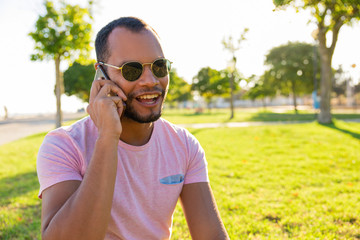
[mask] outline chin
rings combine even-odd
[[[149,123],[154,122],[160,118],[162,114],[162,111],[153,111],[149,114],[140,114],[137,112],[132,110],[135,110],[131,108],[129,110],[128,106],[124,113],[124,116],[130,119],[139,123]]]

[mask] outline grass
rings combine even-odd
[[[200,141],[206,152],[211,184],[221,215],[231,239],[360,239],[360,127],[360,123],[346,123],[338,120],[332,125],[321,125],[314,122],[303,124],[238,128],[198,129],[191,131]],[[40,239],[40,221],[41,203],[37,196],[39,187],[36,175],[36,154],[45,134],[42,133],[0,146],[0,239]],[[179,204],[175,213],[172,239],[190,239],[188,229]],[[216,117],[210,116],[201,120],[208,122]],[[171,113],[166,113],[164,117],[171,117]],[[225,112],[220,114],[227,116]]]
[[[259,111],[258,109],[241,109],[237,108],[234,113],[235,117],[229,121],[230,113],[230,109],[219,109],[205,110],[201,113],[195,113],[195,110],[185,109],[180,110],[174,109],[165,109],[164,112],[163,117],[171,122],[177,124],[200,123],[211,123],[218,122],[222,123],[229,122],[236,122],[259,121],[311,121],[316,120],[316,116],[314,112],[310,111],[301,111],[297,114],[294,113],[294,111],[287,111],[278,113],[273,111],[264,109]],[[334,119],[360,119],[360,113],[333,113],[332,115]]]
[[[40,239],[40,221],[41,203],[37,197],[39,186],[36,173],[36,161],[37,151],[42,141],[45,134],[37,134],[11,143],[0,146],[0,239]]]
[[[194,130],[193,132],[202,144],[206,152],[211,183],[223,221],[232,239],[360,239],[360,177],[359,173],[360,165],[360,123],[337,122],[331,125],[321,125],[313,123],[267,127],[269,126],[227,129],[228,128]],[[173,239],[188,239],[186,222],[178,205],[174,220]]]

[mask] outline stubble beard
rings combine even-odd
[[[162,114],[163,105],[166,95],[167,91],[163,90],[161,90],[162,93],[160,97],[161,98],[160,109],[158,110],[151,110],[151,113],[146,115],[142,115],[137,112],[133,106],[132,101],[137,101],[134,96],[135,95],[131,94],[127,96],[126,107],[124,111],[124,115],[123,116],[133,120],[139,123],[149,123],[157,121],[161,116]]]

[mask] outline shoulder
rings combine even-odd
[[[96,128],[92,121],[90,117],[86,117],[81,119],[69,126],[60,127],[49,132],[45,137],[40,150],[41,151],[49,148],[74,149],[74,148],[79,150],[85,146],[87,141],[92,141],[90,140],[97,137],[97,133]]]
[[[156,122],[155,129],[158,131],[167,132],[170,134],[172,134],[186,139],[188,138],[193,139],[191,138],[195,138],[188,130],[184,128],[174,124],[162,118],[161,118],[157,121]]]
[[[97,133],[96,128],[90,117],[85,117],[68,126],[64,126],[53,130],[48,133],[45,138],[67,138],[72,139],[75,141],[80,141],[83,135],[90,136],[94,135],[94,133]]]
[[[161,138],[162,139],[169,143],[170,142],[177,144],[179,146],[184,146],[188,151],[194,148],[201,148],[199,141],[186,129],[177,125],[174,124],[162,118],[160,118],[155,124],[156,134],[160,136]]]

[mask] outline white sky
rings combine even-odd
[[[315,25],[307,23],[310,17],[308,12],[295,13],[291,8],[285,11],[274,11],[272,0],[225,0],[221,1],[205,0],[155,0],[151,1],[143,0],[122,1],[110,0],[99,0],[94,16],[95,20],[93,40],[98,30],[109,22],[121,16],[135,16],[143,19],[153,27],[161,37],[166,57],[173,61],[178,74],[190,82],[201,68],[209,66],[219,70],[225,68],[230,57],[224,50],[221,41],[226,36],[232,36],[237,39],[245,27],[250,29],[237,55],[238,60],[237,67],[246,77],[253,74],[260,75],[264,72],[264,57],[271,48],[292,41],[314,42],[310,33],[315,29]],[[2,71],[0,82],[0,114],[5,104],[10,114],[46,113],[55,112],[55,97],[53,93],[55,81],[54,62],[30,62],[30,56],[33,52],[33,41],[27,34],[34,30],[34,26],[39,14],[43,12],[42,0],[16,0],[12,1],[0,0],[0,27],[1,31],[0,44],[0,64]],[[357,22],[353,27],[344,26],[340,32],[339,39],[333,59],[333,68],[342,63],[344,69],[350,71],[357,82],[360,75],[360,26]],[[74,111],[84,105],[74,97],[64,97],[62,102],[64,111]],[[62,63],[62,70],[66,70],[68,63]],[[353,69],[349,66],[355,63],[357,67]],[[78,0],[71,3],[86,2],[83,0]]]

